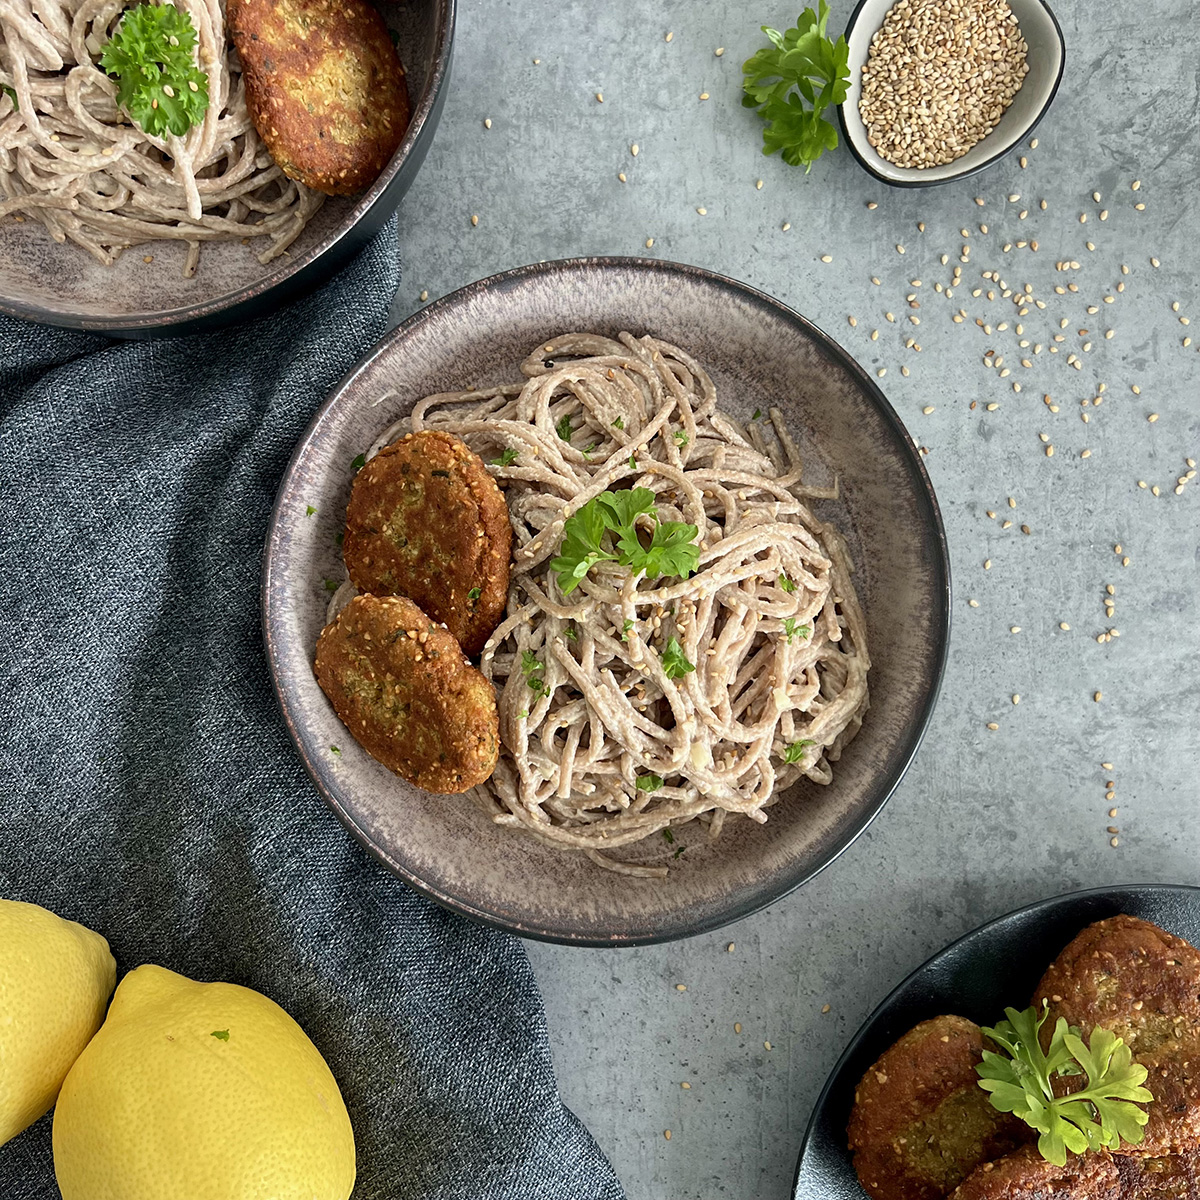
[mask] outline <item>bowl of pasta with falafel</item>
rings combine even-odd
[[[454,26],[455,0],[407,0],[402,4],[357,0],[154,0],[98,4],[49,0],[0,7],[0,311],[30,320],[130,337],[187,332],[256,315],[321,283],[381,228],[400,202],[423,160],[441,112]]]
[[[876,385],[838,346],[798,315],[751,288],[698,269],[629,258],[542,263],[479,282],[427,307],[386,338],[332,393],[298,447],[280,489],[269,534],[263,588],[267,654],[286,723],[319,790],[354,834],[398,874],[442,903],[477,919],[548,940],[604,945],[684,937],[753,911],[803,882],[848,846],[885,803],[913,755],[933,706],[947,643],[948,571],[937,504],[915,448]]]

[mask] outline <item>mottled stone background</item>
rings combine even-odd
[[[872,829],[810,885],[727,931],[672,945],[616,953],[529,946],[547,1003],[562,1091],[608,1151],[632,1198],[785,1198],[809,1108],[846,1039],[895,982],[949,940],[1009,908],[1070,889],[1121,881],[1200,882],[1198,801],[1200,478],[1173,494],[1187,457],[1200,457],[1199,356],[1179,318],[1193,315],[1200,344],[1197,213],[1200,10],[1191,0],[1150,0],[1135,7],[1054,0],[1068,44],[1066,76],[1038,139],[975,179],[927,190],[893,192],[873,182],[843,149],[804,173],[761,155],[758,118],[739,107],[740,64],[760,44],[759,24],[790,25],[801,2],[464,0],[451,91],[435,145],[400,214],[405,276],[395,319],[475,278],[531,261],[585,254],[647,255],[707,266],[766,289],[829,331],[870,369],[887,368],[883,388],[927,453],[950,539],[955,594],[951,656],[941,700],[918,762]],[[1022,368],[1012,303],[987,299],[982,272],[995,270],[1013,290],[1029,282],[1048,305],[1023,319],[1032,368]],[[952,302],[939,295],[960,255],[966,227],[973,252]],[[982,363],[987,349],[1003,356],[1009,377]],[[1117,589],[1112,619],[1102,605],[1108,583]],[[831,26],[844,22],[851,4],[838,0]],[[1080,408],[1104,383],[1103,406]],[[1054,295],[1070,278],[1079,292]]]

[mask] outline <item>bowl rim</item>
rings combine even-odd
[[[1060,23],[1047,0],[1033,0],[1039,3],[1049,18],[1059,46],[1059,66],[1056,76],[1044,102],[1014,142],[969,168],[960,170],[935,179],[895,179],[884,174],[860,152],[849,134],[848,119],[862,120],[856,111],[848,118],[847,113],[849,98],[838,105],[838,116],[844,143],[861,167],[876,179],[888,186],[899,189],[928,188],[969,178],[985,170],[1016,149],[1019,142],[1035,130],[1041,122],[1055,99],[1063,78],[1066,62],[1066,42]],[[847,21],[843,36],[849,41],[850,35],[857,25],[863,10],[871,0],[859,0]]]
[[[808,1200],[800,1195],[801,1173],[805,1159],[816,1137],[824,1110],[849,1063],[853,1061],[862,1045],[871,1035],[876,1025],[900,999],[934,967],[957,953],[967,944],[1009,923],[1022,923],[1038,915],[1092,899],[1101,900],[1133,893],[1172,896],[1187,896],[1200,904],[1200,886],[1180,883],[1137,883],[1129,882],[1103,885],[1061,893],[1020,906],[988,920],[962,934],[934,953],[911,971],[886,994],[864,1019],[831,1069],[815,1102],[804,1132],[793,1178],[792,1200]]]
[[[189,333],[244,305],[261,303],[266,296],[289,285],[299,289],[308,281],[318,282],[316,274],[343,243],[350,239],[348,250],[355,247],[353,235],[360,222],[389,201],[401,169],[435,124],[444,100],[444,86],[450,69],[458,0],[432,0],[436,7],[432,70],[399,147],[367,191],[361,194],[338,227],[296,260],[284,255],[268,266],[267,274],[207,300],[168,309],[99,316],[73,311],[53,311],[35,303],[25,303],[0,295],[0,313],[35,323],[104,334],[143,336],[148,333],[178,332]],[[393,208],[404,193],[400,191]]]
[[[915,442],[873,378],[837,341],[789,306],[757,288],[705,268],[643,257],[587,256],[541,262],[509,269],[470,283],[426,305],[389,332],[366,353],[329,392],[298,441],[282,475],[268,523],[260,587],[262,631],[271,682],[287,731],[309,776],[324,801],[363,847],[409,886],[444,907],[481,924],[543,942],[584,947],[606,948],[664,943],[709,932],[749,916],[793,893],[840,857],[875,819],[903,780],[924,739],[942,686],[949,651],[952,602],[949,550],[939,503]],[[922,526],[931,542],[935,602],[932,613],[935,650],[930,682],[900,761],[878,787],[877,796],[861,810],[841,844],[815,867],[805,867],[776,889],[753,894],[701,918],[682,916],[655,929],[603,936],[566,932],[531,922],[504,919],[438,888],[414,874],[373,841],[326,783],[312,758],[305,751],[295,707],[281,685],[277,664],[282,654],[273,574],[284,522],[283,501],[289,479],[309,447],[315,431],[352,382],[403,343],[410,332],[480,292],[497,287],[507,292],[529,280],[609,269],[662,272],[704,282],[785,317],[847,371],[894,432],[904,452],[923,514]]]

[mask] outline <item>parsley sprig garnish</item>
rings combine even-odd
[[[671,574],[685,579],[695,572],[699,563],[699,550],[695,543],[699,529],[693,524],[658,520],[654,492],[645,487],[622,491],[606,491],[585,504],[565,522],[559,556],[550,562],[564,596],[572,592],[597,562],[612,561],[644,573],[648,580]],[[655,521],[649,545],[643,545],[636,523],[641,516],[651,516]]]
[[[202,120],[209,104],[208,76],[196,66],[197,34],[189,14],[170,4],[146,3],[127,10],[101,54],[100,65],[107,74],[118,77],[117,101],[139,126],[149,135],[161,137],[168,132],[180,137]]]
[[[819,0],[819,12],[807,7],[798,18],[796,26],[783,33],[763,25],[762,29],[774,46],[762,49],[744,63],[743,106],[757,109],[767,125],[763,132],[763,154],[781,152],[783,160],[792,166],[805,165],[806,173],[826,149],[833,150],[839,145],[836,128],[821,116],[828,107],[845,102],[849,86],[848,44],[843,36],[834,42],[825,35],[829,12],[826,0]]]
[[[803,759],[806,748],[816,744],[812,739],[802,739],[786,746],[783,755],[785,763],[790,764],[795,764],[799,762]]]
[[[521,669],[528,686],[539,696],[550,696],[551,690],[540,673],[544,671],[544,664],[539,660],[534,652],[527,649],[522,652],[522,660]]]
[[[1148,1069],[1134,1062],[1130,1047],[1110,1031],[1097,1026],[1092,1032],[1089,1045],[1084,1043],[1078,1028],[1069,1026],[1064,1018],[1058,1018],[1047,1050],[1043,1050],[1039,1035],[1049,1013],[1045,1003],[1041,1017],[1033,1007],[1022,1012],[1006,1007],[1006,1019],[983,1031],[1003,1052],[985,1050],[976,1071],[994,1109],[1014,1114],[1039,1133],[1038,1149],[1043,1158],[1062,1167],[1068,1150],[1079,1155],[1088,1150],[1117,1150],[1122,1141],[1135,1146],[1143,1140],[1148,1115],[1139,1105],[1153,1101],[1152,1093],[1143,1086]],[[1086,1087],[1057,1097],[1052,1082],[1057,1077],[1086,1075]]]

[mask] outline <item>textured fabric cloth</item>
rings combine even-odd
[[[323,290],[270,317],[213,334],[132,344],[0,318],[0,698],[0,896],[36,902],[104,934],[122,972],[149,961],[201,980],[228,980],[260,990],[281,1004],[311,1036],[339,1082],[357,1135],[359,1200],[474,1197],[620,1200],[621,1188],[593,1140],[557,1096],[539,996],[520,942],[452,916],[406,888],[358,847],[323,804],[293,751],[272,695],[260,635],[259,577],[270,506],[289,453],[325,393],[383,331],[398,279],[394,225]],[[0,1195],[6,1200],[55,1200],[49,1116],[0,1149]]]

